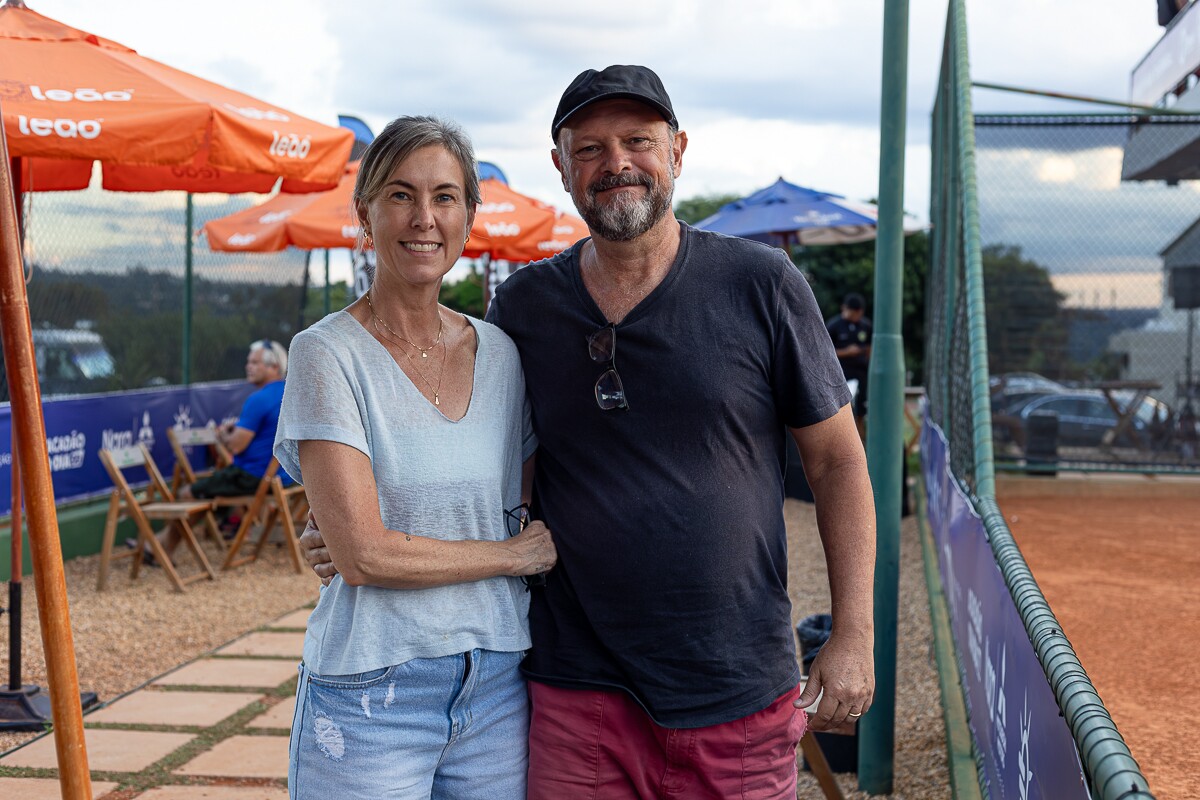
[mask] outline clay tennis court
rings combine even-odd
[[[997,494],[1002,511],[1034,575],[1158,800],[1182,800],[1200,797],[1200,778],[1196,754],[1200,723],[1200,480],[1175,477],[1061,475],[1057,477],[998,477]]]

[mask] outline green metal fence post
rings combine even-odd
[[[884,14],[878,236],[876,243],[876,271],[874,305],[874,331],[868,383],[870,412],[867,439],[868,462],[875,496],[877,539],[874,599],[876,692],[873,706],[859,723],[859,788],[872,794],[889,794],[893,791],[898,587],[903,445],[903,413],[905,366],[901,331],[903,260],[903,216],[907,75],[908,0],[886,0]]]
[[[182,331],[182,383],[187,386],[191,381],[191,344],[193,300],[193,222],[194,212],[192,195],[189,191],[186,195],[185,226],[185,270]]]

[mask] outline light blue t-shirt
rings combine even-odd
[[[388,530],[447,540],[503,540],[509,536],[504,511],[520,504],[521,466],[536,448],[519,357],[510,339],[492,324],[468,318],[477,336],[473,391],[467,413],[459,422],[449,420],[419,392],[390,354],[350,313],[340,310],[295,336],[290,348],[288,373],[274,452],[290,475],[304,483],[298,457],[299,440],[328,440],[351,446],[369,456],[378,489],[382,521]],[[371,586],[351,587],[338,576],[324,589],[308,624],[303,659],[308,668],[319,675],[340,675],[382,668],[417,658],[441,657],[477,648],[516,652],[530,647],[527,621],[529,596],[520,579],[505,577],[424,589],[391,589]]]

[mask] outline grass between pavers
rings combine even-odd
[[[213,785],[237,787],[286,787],[286,779],[213,777],[177,775],[172,772],[233,735],[258,736],[289,735],[288,729],[246,727],[249,722],[295,694],[298,677],[290,677],[274,688],[254,686],[170,685],[152,684],[157,680],[201,659],[222,660],[240,659],[261,660],[299,660],[296,656],[218,654],[214,652],[257,632],[305,632],[303,627],[273,627],[268,623],[250,630],[189,662],[183,664],[100,706],[105,707],[137,691],[166,692],[255,693],[262,697],[214,725],[206,727],[90,722],[84,717],[85,728],[117,730],[184,733],[196,736],[190,742],[136,773],[90,770],[92,780],[117,783],[118,787],[106,796],[106,800],[125,800],[157,786],[168,785]],[[58,779],[58,769],[6,766],[0,765],[0,777]],[[48,724],[45,733],[0,755],[15,752],[53,732]],[[287,613],[314,608],[316,604],[308,604]]]
[[[262,686],[230,686],[196,685],[181,684],[177,685],[155,685],[151,687],[145,687],[146,690],[166,692],[229,693],[241,693],[258,694],[268,696],[274,696],[278,689],[266,688]],[[297,678],[289,678],[293,686]],[[85,725],[87,720],[85,716]]]
[[[216,724],[208,727],[89,722],[85,716],[85,728],[187,733],[196,735],[190,742],[136,773],[90,770],[92,780],[117,783],[118,787],[106,796],[106,800],[126,800],[157,786],[168,785],[206,785],[240,787],[286,787],[286,779],[254,778],[235,778],[176,775],[172,771],[214,747],[220,742],[235,735],[270,736],[290,733],[288,729],[248,728],[247,723],[295,693],[298,677],[290,677],[272,689],[259,686],[153,685],[155,681],[201,659],[299,660],[295,656],[223,655],[214,652],[256,632],[279,631],[304,632],[304,628],[272,628],[269,623],[246,632],[209,652],[156,677],[101,706],[107,706],[137,691],[233,693],[257,693],[263,697]],[[58,769],[0,766],[0,777],[58,779]],[[15,752],[53,732],[48,725],[45,733],[0,755]],[[308,604],[288,613],[311,608],[316,604]]]
[[[217,693],[256,692],[263,695],[263,699],[255,701],[214,725],[209,727],[116,723],[94,723],[85,721],[85,727],[91,729],[167,732],[194,734],[195,738],[158,761],[135,773],[91,770],[92,780],[114,782],[119,786],[108,797],[118,800],[163,785],[207,785],[286,788],[286,779],[254,778],[207,778],[203,776],[176,775],[173,771],[213,748],[222,741],[236,735],[251,736],[278,736],[281,729],[246,727],[249,722],[295,694],[297,678],[292,677],[266,692],[260,687],[154,687],[160,691],[208,691]],[[58,779],[57,769],[0,766],[0,777],[43,778]]]

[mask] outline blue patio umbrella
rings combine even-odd
[[[788,249],[791,245],[832,245],[867,241],[876,238],[877,211],[875,206],[846,199],[840,195],[810,189],[792,184],[780,178],[775,183],[744,198],[727,204],[711,216],[697,223],[694,227],[760,241]],[[920,226],[906,220],[905,234],[920,231]]]

